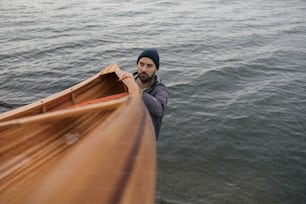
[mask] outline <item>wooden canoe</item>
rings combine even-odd
[[[125,203],[132,204],[138,204],[154,203],[156,168],[156,148],[154,130],[150,116],[143,102],[137,85],[133,79],[127,79],[122,82],[117,79],[122,70],[116,65],[111,65],[96,75],[68,89],[53,95],[45,99],[23,107],[4,113],[0,114],[0,203],[11,203],[52,204],[57,203],[92,204],[96,203],[109,204]]]

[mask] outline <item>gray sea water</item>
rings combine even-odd
[[[160,77],[169,88],[170,95],[167,114],[165,118],[158,143],[158,167],[156,203],[171,204],[226,204],[230,203],[271,204],[298,204],[306,203],[306,0],[179,0],[158,0],[154,1],[134,0],[125,1],[113,0],[0,0],[0,113],[35,101],[71,86],[83,80],[112,63],[116,63],[124,70],[133,72],[136,68],[136,58],[143,48],[154,47],[159,50],[161,59]]]

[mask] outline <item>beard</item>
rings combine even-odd
[[[143,73],[139,73],[138,76],[141,82],[143,83],[147,83],[153,80],[154,76],[154,74],[152,75],[151,76],[146,73],[142,72]]]

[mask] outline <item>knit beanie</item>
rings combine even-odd
[[[159,55],[157,50],[155,49],[147,49],[143,51],[139,56],[137,60],[137,65],[138,63],[140,59],[140,58],[145,57],[147,57],[153,60],[154,64],[155,64],[157,69],[159,69]]]

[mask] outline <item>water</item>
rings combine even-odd
[[[205,203],[286,203],[306,203],[306,56],[306,2],[302,0],[245,0],[231,0],[227,1],[197,0],[186,1],[162,0],[151,2],[140,0],[122,2],[117,0],[64,0],[60,1],[42,0],[0,0],[0,113],[37,100],[64,89],[90,76],[110,64],[116,63],[124,70],[133,72],[136,67],[136,58],[143,48],[154,47],[159,50],[161,58],[161,67],[159,75],[169,88],[170,94],[168,113],[165,117],[158,145],[158,169],[156,203]]]

